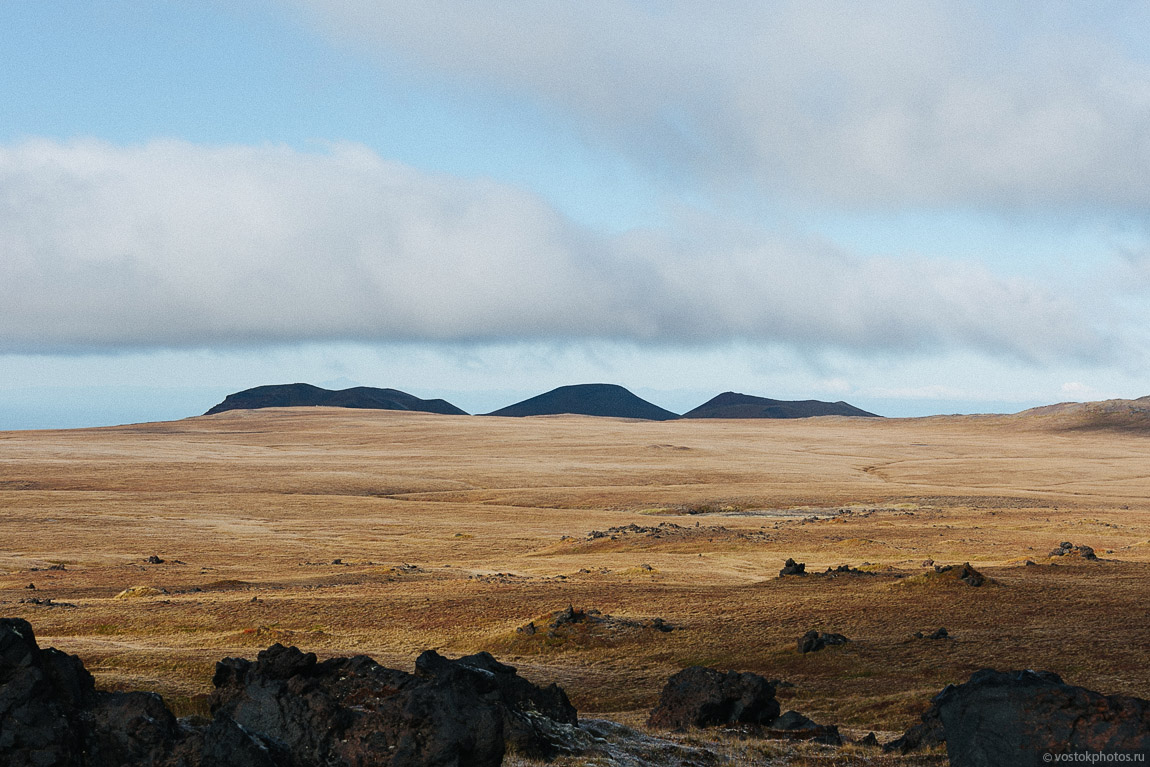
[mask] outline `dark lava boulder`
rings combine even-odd
[[[1062,541],[1058,547],[1050,552],[1049,557],[1075,557],[1089,561],[1098,561],[1098,557],[1092,547],[1083,545],[1075,545],[1068,541]]]
[[[833,568],[828,567],[826,571],[820,574],[824,577],[834,578],[844,576],[875,577],[875,573],[870,571],[864,571],[844,564]]]
[[[766,679],[754,673],[729,671],[725,673],[711,668],[693,666],[673,675],[662,690],[657,704],[649,716],[648,726],[666,729],[693,727],[707,727],[736,724],[768,725],[778,717],[781,708],[775,697],[775,689]]]
[[[1058,754],[1150,754],[1150,701],[1129,697],[1106,695],[1064,683],[1058,675],[1042,671],[998,671],[986,669],[974,673],[966,684],[948,686],[933,699],[921,722],[884,749],[905,753],[915,749],[945,743],[951,765],[958,767],[1035,766],[1047,764]]]
[[[0,763],[8,767],[91,767],[148,765],[158,767],[181,764],[199,765],[200,740],[197,734],[181,727],[157,695],[139,692],[125,693],[96,692],[93,678],[78,658],[53,648],[39,649],[31,625],[20,618],[0,618]],[[220,762],[221,767],[231,767],[234,762]]]
[[[4,767],[391,767],[499,767],[508,743],[527,756],[545,758],[595,745],[592,737],[578,728],[576,711],[559,687],[538,688],[486,653],[450,660],[430,651],[419,658],[416,675],[381,667],[365,655],[318,662],[315,655],[277,644],[260,653],[256,661],[228,658],[216,664],[211,722],[197,724],[176,719],[158,695],[142,692],[100,692],[77,657],[37,646],[31,626],[21,619],[0,619],[0,764]]]
[[[0,618],[0,763],[14,767],[77,763],[83,748],[82,738],[77,729],[78,708],[91,705],[95,696],[93,680],[75,658],[53,650],[40,651],[29,623],[21,619]]]
[[[225,715],[244,728],[286,748],[296,765],[352,766],[364,764],[498,767],[504,755],[503,712],[489,690],[476,685],[473,675],[444,673],[429,679],[380,666],[367,656],[328,659],[320,664],[314,654],[277,644],[259,653],[256,662],[231,657],[218,663],[213,681],[212,710],[215,716]]]
[[[789,558],[784,562],[784,566],[779,573],[779,577],[794,576],[804,576],[807,574],[805,570],[805,563],[798,563],[793,558]]]
[[[445,658],[432,649],[420,655],[416,662],[416,674],[442,682],[458,677],[457,684],[471,684],[485,699],[497,702],[503,718],[505,740],[518,754],[547,759],[572,750],[567,741],[568,729],[556,725],[578,726],[577,713],[563,689],[553,683],[543,689],[518,676],[516,668],[499,662],[487,651],[453,660]]]
[[[836,646],[843,645],[851,641],[842,634],[834,633],[821,633],[815,630],[810,630],[797,641],[797,649],[800,654],[819,651],[828,646]]]
[[[828,745],[841,746],[843,742],[836,725],[820,725],[796,711],[790,710],[776,719],[764,734],[767,738],[811,741]]]
[[[957,581],[969,586],[980,587],[994,581],[973,568],[968,562],[960,566],[956,565],[935,566],[932,579]]]

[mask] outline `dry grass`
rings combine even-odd
[[[1150,623],[1150,442],[1141,430],[1064,430],[1048,419],[967,417],[908,420],[694,421],[655,423],[572,417],[525,419],[468,418],[392,412],[308,409],[235,412],[177,422],[90,430],[0,433],[0,612],[30,619],[41,641],[79,654],[106,687],[154,688],[193,710],[209,685],[213,661],[283,640],[325,655],[364,653],[405,669],[427,647],[454,654],[492,648],[532,679],[565,685],[580,710],[622,716],[649,708],[667,676],[693,662],[754,671],[796,684],[783,704],[824,722],[889,733],[905,729],[937,690],[983,666],[1045,668],[1094,689],[1150,697],[1150,640],[1141,627]],[[517,648],[515,628],[570,605],[635,619],[663,618],[677,628],[668,634]],[[969,562],[998,584],[978,589],[920,578],[927,559],[941,565]],[[775,579],[787,556],[807,563],[810,573],[849,563],[875,575]],[[802,657],[794,641],[811,628],[847,634],[852,643]],[[1061,562],[1046,556],[1063,539],[1093,547],[1103,562]],[[589,540],[592,530],[679,524],[682,534],[629,533]],[[911,634],[943,626],[954,640],[915,640]],[[67,609],[19,602],[31,594],[76,605]],[[130,586],[158,590],[129,599],[114,598]]]

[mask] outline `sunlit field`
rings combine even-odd
[[[934,692],[982,667],[1047,669],[1094,690],[1150,697],[1150,510],[1150,440],[1139,429],[1077,428],[1055,416],[639,422],[569,416],[513,419],[313,408],[233,412],[175,422],[88,430],[0,433],[0,613],[30,620],[41,644],[79,654],[104,688],[159,690],[178,713],[202,710],[215,660],[283,642],[326,656],[364,653],[406,670],[424,648],[452,655],[489,650],[533,680],[564,685],[580,712],[639,723],[668,676],[692,663],[755,672],[794,684],[780,689],[782,704],[851,733],[889,736],[913,723]],[[795,643],[809,628],[846,634],[850,643],[801,656]],[[935,573],[935,566],[968,562],[990,580],[979,588]],[[600,611],[602,619],[549,631],[553,613],[568,608]],[[1100,560],[1048,556],[1062,541],[1092,547]],[[806,577],[777,577],[787,557],[806,563]],[[915,639],[942,626],[953,639]],[[844,564],[861,572],[820,574]]]

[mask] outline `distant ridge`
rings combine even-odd
[[[395,389],[383,389],[368,387],[357,387],[341,390],[329,390],[303,383],[261,386],[228,395],[221,403],[208,410],[205,416],[232,410],[278,407],[300,407],[317,406],[426,412],[450,415],[467,415],[467,413],[442,399],[425,400]]]
[[[682,418],[719,418],[738,419],[761,418],[777,419],[800,418],[835,415],[842,416],[871,417],[882,417],[860,409],[842,401],[832,403],[817,400],[783,401],[731,392],[724,392],[696,408],[684,414]]]
[[[1007,418],[1027,420],[1060,429],[1073,430],[1104,430],[1150,432],[1150,395],[1136,399],[1118,399],[1088,402],[1067,402],[1028,409]]]
[[[678,415],[640,398],[622,386],[610,384],[580,384],[561,387],[487,414],[491,416],[516,417],[569,414],[638,419],[661,421],[676,419]]]

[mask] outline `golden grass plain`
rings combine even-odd
[[[1055,418],[966,417],[643,422],[570,416],[519,419],[311,408],[229,412],[175,422],[80,430],[0,433],[0,613],[30,620],[41,643],[78,654],[105,688],[159,690],[179,713],[201,707],[217,658],[248,655],[278,640],[324,656],[364,653],[406,670],[424,648],[454,655],[488,649],[535,681],[561,683],[579,709],[637,723],[669,675],[692,663],[752,671],[796,685],[780,692],[783,706],[854,731],[892,734],[912,724],[935,692],[981,668],[1040,668],[1100,692],[1150,696],[1150,433],[1137,429],[1073,429]],[[674,632],[643,631],[571,641],[527,639],[515,629],[570,605],[635,620],[665,619]],[[971,563],[998,584],[977,588],[918,579],[928,558],[939,564]],[[787,556],[805,562],[810,573],[845,563],[874,572],[868,576],[776,578]],[[795,640],[810,628],[844,633],[851,643],[804,656]],[[1102,562],[1047,557],[1062,540],[1094,547]],[[590,538],[591,531],[662,523],[680,528]],[[954,640],[918,640],[912,633],[947,627]],[[129,587],[150,587],[160,594],[115,598]]]

